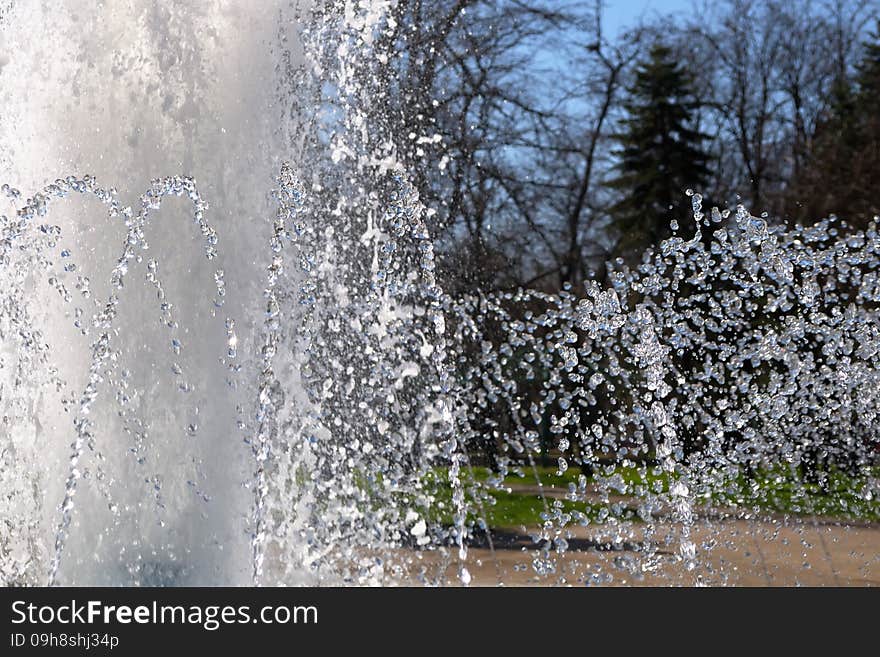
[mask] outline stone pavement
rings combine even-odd
[[[568,549],[561,555],[551,551],[549,560],[542,560],[542,555],[527,535],[497,535],[494,552],[485,547],[470,547],[466,564],[471,577],[471,585],[488,586],[567,586],[595,585],[638,586],[691,586],[700,584],[718,586],[880,586],[880,525],[844,526],[831,522],[807,519],[769,520],[718,520],[700,519],[692,526],[691,539],[696,549],[691,570],[687,569],[680,553],[679,526],[669,523],[658,523],[656,534],[648,544],[657,546],[652,555],[644,555],[644,526],[630,525],[627,538],[609,536],[591,528],[571,528],[567,535]],[[459,585],[457,558],[450,552],[411,551],[406,558],[410,573],[422,573],[410,582]]]

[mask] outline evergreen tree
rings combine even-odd
[[[676,219],[686,231],[692,228],[693,220],[689,200],[683,192],[688,187],[698,188],[705,184],[709,175],[707,154],[702,150],[702,142],[707,138],[695,126],[694,116],[699,104],[692,89],[692,76],[676,61],[671,50],[663,45],[656,45],[651,50],[649,59],[639,66],[625,107],[628,116],[623,122],[623,131],[615,137],[622,147],[617,153],[622,158],[618,166],[619,176],[610,183],[624,194],[610,211],[619,236],[617,255],[639,258],[643,249],[660,241],[670,234],[670,221]]]
[[[833,214],[857,227],[864,227],[880,210],[880,88],[880,21],[877,30],[866,43],[853,80],[838,80],[834,86],[828,112],[817,127],[809,164],[799,180],[794,181],[788,195],[791,199],[789,206],[796,208],[791,214],[807,224]]]
[[[862,58],[857,67],[858,72],[857,79],[859,90],[859,101],[866,105],[865,110],[873,110],[873,114],[877,114],[877,103],[880,98],[880,20],[878,20],[875,31],[864,45],[864,52]]]

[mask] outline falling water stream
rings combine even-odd
[[[137,0],[82,12],[77,4],[12,3],[1,12],[0,89],[3,95],[0,220],[0,577],[4,584],[101,584],[118,585],[471,583],[502,583],[520,573],[553,583],[613,583],[657,574],[677,583],[726,583],[731,574],[713,555],[729,533],[769,584],[774,576],[761,541],[819,540],[830,555],[822,528],[872,527],[879,513],[877,455],[880,402],[880,237],[875,224],[859,232],[832,218],[808,226],[777,226],[739,206],[732,212],[704,208],[699,194],[690,192],[697,233],[664,240],[631,269],[615,262],[607,287],[594,282],[553,295],[531,290],[453,296],[436,271],[427,213],[405,171],[365,126],[372,109],[356,75],[387,2],[337,2],[312,15],[309,2],[269,2],[257,13],[245,3],[165,3]],[[540,523],[517,531],[492,527],[513,486],[526,487],[540,505]],[[331,139],[303,137],[320,112],[309,104],[329,94],[335,106]],[[851,553],[868,577],[877,554]],[[794,548],[798,569],[812,567]],[[510,570],[502,550],[520,560]]]

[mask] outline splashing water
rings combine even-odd
[[[791,558],[802,559],[818,539],[836,582],[843,580],[825,542],[859,540],[878,518],[877,415],[880,408],[880,235],[875,224],[857,232],[830,218],[809,227],[777,227],[745,210],[704,212],[700,194],[691,194],[697,233],[665,240],[633,269],[616,262],[607,287],[594,282],[553,295],[531,290],[451,296],[437,277],[425,210],[383,135],[362,129],[373,118],[360,71],[387,2],[329,3],[297,31],[298,15],[279,2],[280,29],[270,19],[256,26],[275,39],[261,91],[272,119],[251,129],[240,119],[241,149],[216,136],[232,116],[199,116],[206,97],[227,92],[201,76],[213,47],[183,36],[192,25],[233,29],[241,16],[144,6],[111,18],[142,27],[143,42],[110,59],[121,71],[119,103],[142,76],[163,81],[167,108],[145,123],[160,145],[212,184],[177,175],[152,181],[133,209],[91,176],[59,178],[27,198],[9,185],[2,190],[14,211],[0,218],[0,493],[5,529],[0,538],[0,582],[11,583],[452,583],[530,581],[589,584],[640,580],[723,584],[732,577],[730,542],[749,552],[767,584],[785,571],[760,545],[792,541]],[[161,165],[176,161],[142,147],[122,121],[106,143],[120,145],[103,175]],[[173,224],[173,197],[186,199],[205,258],[183,260],[188,232]],[[7,175],[38,180],[44,171],[15,159],[39,143],[21,143],[6,153]],[[69,47],[102,70],[104,46],[72,33]],[[87,232],[89,217],[72,197],[97,199],[107,217]],[[302,39],[303,65],[277,73],[273,56],[292,63],[294,34]],[[301,115],[330,101],[338,111],[322,125]],[[171,37],[171,63],[154,53],[151,36]],[[83,87],[103,90],[107,84],[74,67]],[[101,235],[119,224],[121,246],[105,248]],[[268,171],[279,171],[271,196],[260,182]],[[0,78],[17,80],[15,57]],[[226,80],[250,90],[240,70]],[[251,153],[257,143],[273,144],[261,158]],[[298,128],[283,121],[293,102]],[[531,503],[535,523],[515,505]],[[40,17],[60,29],[67,17]],[[100,277],[103,254],[115,265]],[[857,565],[870,575],[870,554]],[[239,47],[260,50],[257,37]]]

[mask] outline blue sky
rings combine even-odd
[[[693,0],[606,0],[605,17],[605,28],[610,38],[615,36],[618,32],[631,26],[641,17],[649,17],[689,11],[694,5]]]

